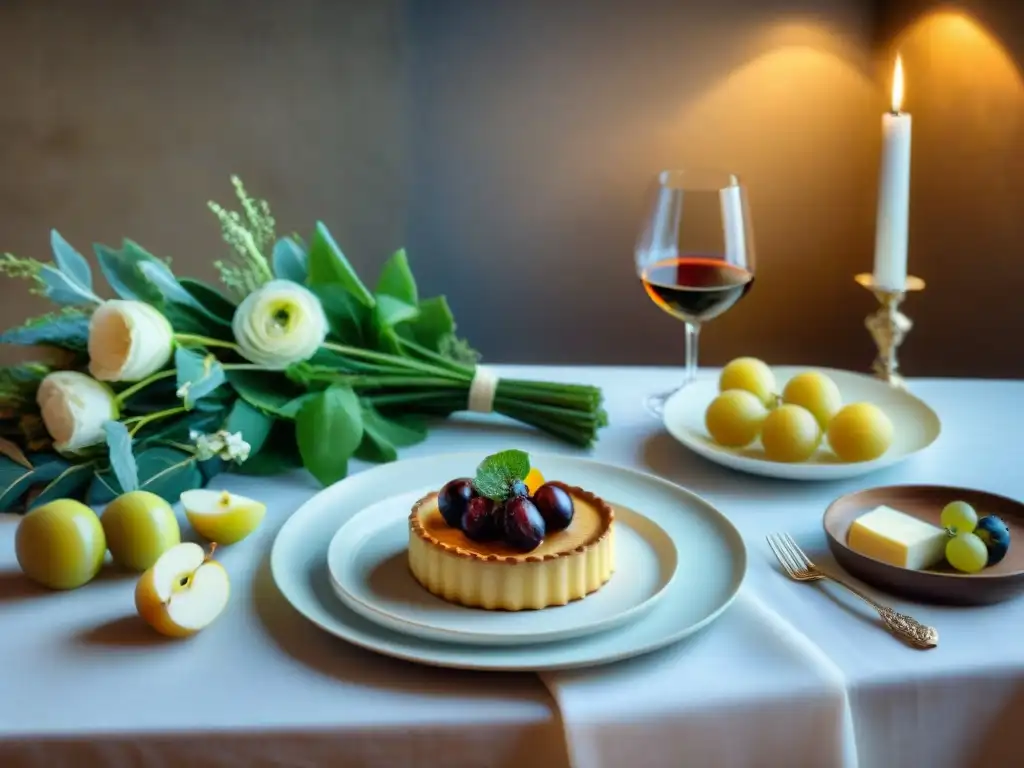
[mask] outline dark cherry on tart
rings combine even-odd
[[[524,482],[511,483],[501,502],[481,495],[470,478],[455,478],[416,503],[410,516],[409,564],[414,577],[430,592],[448,601],[471,607],[499,610],[541,609],[581,599],[605,585],[614,571],[614,552],[612,538],[613,509],[604,501],[588,492],[556,481],[545,483],[531,492]]]

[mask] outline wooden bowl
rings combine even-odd
[[[837,562],[852,575],[884,591],[920,601],[958,605],[982,605],[1002,601],[1024,592],[1024,503],[983,491],[956,487],[927,485],[903,485],[872,488],[850,493],[835,500],[825,512],[823,523],[829,546]],[[854,551],[847,545],[848,531],[856,518],[880,505],[885,505],[938,526],[942,508],[953,500],[963,500],[972,505],[980,517],[991,514],[1000,517],[1010,530],[1011,546],[1002,561],[975,574],[966,574],[956,571],[945,562],[929,570],[919,571],[894,566]]]

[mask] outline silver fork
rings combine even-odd
[[[888,630],[916,648],[925,649],[936,647],[938,643],[938,633],[935,629],[879,603],[850,584],[820,570],[804,553],[788,533],[770,534],[767,538],[768,544],[790,578],[799,582],[810,582],[826,579],[838,584],[874,608]]]

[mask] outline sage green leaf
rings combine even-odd
[[[373,337],[369,330],[372,320],[372,310],[360,302],[340,284],[331,283],[311,286],[311,290],[319,299],[329,323],[332,337],[340,343],[350,346],[368,346]]]
[[[239,466],[233,468],[233,472],[245,475],[260,476],[270,476],[302,467],[302,459],[296,443],[296,431],[294,421],[279,420],[274,423],[269,436],[261,450]]]
[[[79,282],[72,276],[49,264],[42,264],[39,269],[38,275],[44,286],[44,292],[46,296],[56,303],[64,305],[88,305],[101,303],[101,299],[92,292],[91,288]]]
[[[285,237],[278,240],[273,247],[272,262],[275,277],[289,280],[301,284],[305,284],[308,277],[308,256],[300,244],[290,237]]]
[[[215,356],[211,354],[203,355],[184,347],[177,347],[174,358],[177,375],[178,396],[182,398],[185,407],[190,410],[198,400],[211,393],[226,381],[225,371]]]
[[[231,385],[245,401],[258,409],[286,419],[294,419],[307,395],[302,389],[297,387],[282,374],[232,370],[227,372],[228,381]]]
[[[397,456],[397,448],[412,445],[423,441],[426,437],[426,428],[422,423],[407,417],[385,417],[370,404],[364,401],[362,405],[362,415],[364,431],[362,442],[354,455],[361,460],[376,463],[383,463],[395,460]]]
[[[32,509],[60,498],[80,498],[83,493],[93,478],[95,466],[93,461],[71,465],[55,478],[37,495],[28,508]]]
[[[93,286],[91,270],[86,259],[61,236],[56,229],[51,229],[51,245],[54,261],[62,272],[87,290],[91,291]]]
[[[354,269],[348,261],[323,223],[317,222],[315,232],[310,245],[308,260],[309,275],[308,280],[310,286],[325,284],[340,284],[358,301],[368,307],[373,307],[374,297],[361,281]]]
[[[389,296],[414,307],[418,304],[418,295],[416,283],[409,265],[406,253],[403,248],[394,253],[384,265],[381,272],[376,289],[376,294]]]
[[[217,317],[222,322],[230,325],[233,319],[236,308],[236,304],[226,297],[218,290],[202,282],[188,278],[179,278],[178,282],[192,297],[210,313]]]
[[[31,457],[33,469],[27,469],[4,457],[0,457],[0,512],[9,510],[22,498],[32,485],[39,483],[46,483],[54,479],[70,466],[69,462],[55,455],[49,454],[39,454]]]
[[[122,493],[118,482],[109,469],[95,472],[85,495],[85,503],[92,506],[104,506]]]
[[[109,460],[113,471],[123,492],[137,491],[139,484],[138,469],[132,449],[132,437],[124,424],[118,421],[106,421],[103,425],[107,443]]]
[[[140,489],[155,493],[171,503],[177,502],[182,492],[203,486],[204,478],[198,466],[194,455],[173,448],[160,446],[141,451],[137,457],[139,471]]]
[[[474,480],[474,485],[480,494],[498,502],[506,500],[511,492],[513,482],[524,480],[530,470],[530,463],[528,454],[520,450],[506,450],[486,457],[478,466]]]
[[[105,279],[121,299],[142,301],[156,305],[162,303],[162,294],[146,277],[139,268],[140,262],[156,259],[141,249],[127,249],[116,250],[101,244],[94,244],[94,251]]]
[[[49,345],[80,352],[87,348],[89,321],[89,315],[75,307],[67,307],[62,311],[30,319],[21,325],[10,329],[0,334],[0,343],[19,345]]]
[[[376,304],[374,308],[374,318],[377,326],[390,328],[413,319],[417,316],[419,311],[416,306],[385,294],[379,294],[376,298]]]
[[[456,327],[454,317],[444,296],[438,296],[425,299],[419,303],[417,316],[405,322],[400,326],[400,330],[411,332],[412,340],[433,351],[440,352],[442,340],[454,333]]]
[[[273,418],[240,398],[234,404],[223,427],[230,433],[241,433],[242,438],[250,445],[250,457],[259,453],[269,435],[274,424]]]
[[[223,423],[225,411],[223,407],[219,407],[215,410],[207,411],[197,409],[180,415],[180,416],[157,420],[148,424],[134,436],[136,446],[152,443],[158,441],[169,441],[187,444],[191,442],[190,434],[193,430],[203,433],[215,432]],[[199,401],[205,404],[209,398]]]
[[[358,398],[350,387],[333,386],[310,397],[301,407],[296,418],[296,437],[303,464],[320,483],[326,486],[346,477],[349,459],[360,444],[363,434],[362,414]]]

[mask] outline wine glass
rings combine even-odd
[[[635,251],[636,270],[648,295],[660,309],[685,323],[686,337],[685,377],[680,388],[648,397],[648,409],[660,417],[667,399],[679,389],[693,382],[697,375],[699,338],[702,325],[726,312],[750,290],[754,277],[754,252],[746,192],[735,174],[723,171],[694,169],[690,170],[665,170],[659,173],[652,187],[649,205]]]

